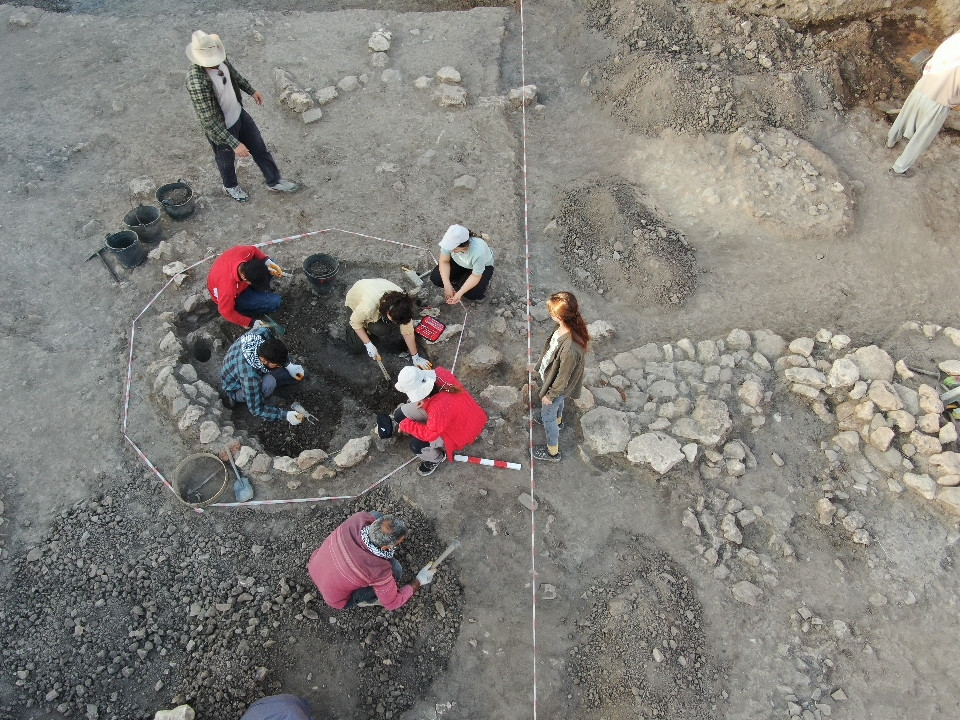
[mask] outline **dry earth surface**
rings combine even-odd
[[[378,3],[68,0],[0,6],[0,235],[7,260],[0,268],[5,433],[0,450],[0,718],[141,718],[188,701],[203,719],[236,718],[257,697],[286,690],[309,698],[316,718],[507,718],[544,717],[667,718],[940,718],[960,713],[957,593],[956,432],[924,385],[960,370],[953,266],[960,142],[946,130],[922,157],[912,180],[890,179],[884,106],[904,99],[917,75],[907,60],[952,32],[945,3],[786,3],[780,19],[762,3],[547,1],[515,13],[513,7],[406,0]],[[375,274],[403,283],[402,265],[424,272],[443,229],[457,220],[489,235],[498,259],[489,302],[440,312],[465,332],[430,350],[485,403],[493,421],[470,453],[524,463],[522,472],[446,464],[425,480],[408,465],[358,501],[189,511],[162,485],[120,432],[132,321],[165,284],[164,264],[194,264],[231,246],[332,229],[269,249],[286,269],[321,251],[338,257],[342,269],[330,293],[314,296],[301,273],[283,284],[288,343],[307,368],[307,384],[290,392],[320,416],[320,427],[278,436],[203,396],[236,329],[211,316],[204,296],[206,262],[166,289],[136,323],[128,435],[168,478],[181,458],[234,437],[250,449],[244,461],[259,500],[356,494],[409,458],[402,444],[374,444],[353,468],[295,474],[277,468],[269,456],[316,448],[335,454],[396,400],[374,365],[344,355],[342,295],[354,278]],[[416,534],[400,555],[409,574],[456,537],[464,544],[435,582],[399,612],[332,612],[317,599],[304,563],[330,529],[358,507],[405,514]],[[268,100],[252,111],[285,176],[305,185],[293,196],[270,195],[249,163],[238,171],[251,200],[241,205],[226,197],[186,96],[184,45],[198,27],[222,35],[230,57]],[[553,290],[575,288],[588,320],[610,323],[590,357],[588,405],[568,411],[561,463],[535,466],[535,575],[532,571],[528,438],[525,225],[529,228],[534,353],[551,329],[541,303]],[[180,223],[164,217],[158,255],[114,282],[92,254],[131,207],[181,177],[197,192],[197,212]],[[276,67],[314,96],[350,77],[313,125],[277,102]],[[438,107],[433,76],[444,66],[460,71],[466,107]],[[505,97],[524,80],[539,94],[523,115]],[[386,56],[373,56],[367,40],[381,27],[393,35]],[[203,405],[207,446],[182,414]],[[164,381],[192,387],[180,406]],[[892,370],[897,359],[940,378]],[[396,373],[403,359],[390,352],[384,362]]]

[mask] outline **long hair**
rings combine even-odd
[[[590,335],[586,324],[580,313],[579,304],[575,296],[566,290],[551,295],[547,302],[548,309],[553,315],[561,320],[569,328],[572,339],[585,350],[589,350]]]
[[[394,323],[402,325],[411,322],[413,316],[414,306],[414,302],[412,298],[404,292],[400,291],[390,291],[385,293],[381,297],[378,305],[378,309],[381,320],[388,320]]]

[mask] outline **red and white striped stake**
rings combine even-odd
[[[522,469],[522,465],[517,463],[478,457],[462,455],[454,455],[454,460],[458,462],[463,462],[487,466],[491,466],[503,469],[513,469],[517,470]]]

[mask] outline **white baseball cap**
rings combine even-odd
[[[454,249],[463,243],[469,240],[469,232],[467,228],[458,224],[454,224],[449,227],[439,244],[440,249],[449,254]]]
[[[414,366],[406,366],[398,373],[398,380],[395,386],[397,390],[406,394],[410,402],[418,402],[427,397],[434,387],[437,373],[433,370],[422,370]]]

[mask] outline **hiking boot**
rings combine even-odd
[[[553,462],[557,462],[562,460],[561,452],[558,450],[556,454],[551,454],[546,446],[542,445],[543,446],[535,446],[532,454],[534,459]]]
[[[382,606],[380,599],[375,599],[371,601],[361,601],[357,603],[354,607],[369,607]]]
[[[914,176],[915,172],[914,168],[909,168],[902,173],[898,172],[892,167],[888,169],[887,173],[892,176],[896,178],[909,178]]]
[[[419,475],[424,477],[432,474],[442,462],[434,462],[424,461],[420,463],[417,471]]]
[[[238,202],[246,202],[250,196],[238,185],[232,188],[223,187],[223,192]]]
[[[289,181],[281,179],[281,180],[272,186],[268,186],[270,191],[274,192],[293,193],[299,190],[301,186],[299,184]]]
[[[543,424],[542,416],[540,410],[533,414],[535,423],[542,426]],[[565,426],[561,415],[558,419],[558,429],[563,430]]]

